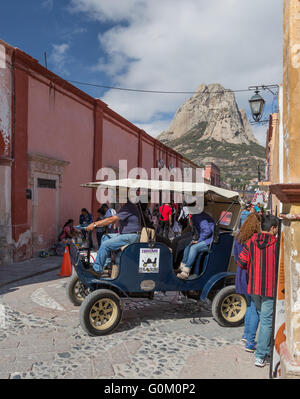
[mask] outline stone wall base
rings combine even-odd
[[[282,378],[285,379],[300,379],[300,362],[297,362],[293,360],[287,347],[286,342],[283,342],[280,347],[280,362],[282,374]]]

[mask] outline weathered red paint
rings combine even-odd
[[[5,146],[6,148],[5,143],[3,138],[3,134],[1,130],[0,131],[0,157],[3,157],[7,155],[5,152]]]
[[[14,105],[12,114],[13,116],[13,134],[12,141],[14,162],[12,164],[12,182],[11,205],[12,235],[13,240],[17,243],[21,235],[30,229],[27,212],[26,190],[28,183],[28,160],[27,156],[28,150],[28,76],[25,72],[15,69],[14,72]],[[15,260],[21,260],[31,255],[31,248],[29,244],[26,249],[22,247],[17,250],[15,254]],[[18,62],[16,58],[13,61]]]
[[[103,103],[98,100],[95,102],[94,113],[94,143],[93,166],[93,172],[91,181],[96,181],[96,176],[97,172],[102,166],[102,157],[103,135]],[[94,192],[92,198],[92,212],[95,219],[97,215],[97,209],[99,208],[99,204],[96,198],[95,191],[93,188]]]

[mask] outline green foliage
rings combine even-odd
[[[260,164],[261,178],[264,179],[264,168],[265,148],[255,143],[248,144],[234,144],[223,141],[219,141],[212,139],[198,141],[203,135],[207,126],[207,122],[202,122],[191,129],[184,135],[174,140],[162,140],[165,144],[179,152],[187,158],[191,160],[199,166],[203,165],[203,159],[209,158],[220,167],[221,173],[221,179],[232,186],[242,189],[250,184],[250,180],[257,179],[258,169],[258,164]]]

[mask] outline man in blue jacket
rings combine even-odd
[[[186,279],[190,276],[191,269],[199,253],[208,251],[210,245],[213,239],[214,228],[215,224],[211,216],[204,212],[194,215],[191,217],[191,221],[198,235],[198,239],[193,239],[191,243],[185,248],[183,258],[181,264],[179,268],[181,272],[176,276],[181,279]]]
[[[90,225],[93,221],[93,218],[86,208],[82,208],[81,211],[81,213],[79,217],[79,223],[82,227]],[[83,238],[86,239],[87,235],[86,231],[84,230],[82,230]],[[92,236],[90,239],[89,245],[92,249],[93,245]]]

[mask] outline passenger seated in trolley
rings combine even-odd
[[[105,267],[110,264],[111,260],[110,257],[112,251],[116,251],[120,249],[125,245],[128,245],[139,241],[139,239],[141,228],[139,211],[137,205],[128,200],[126,204],[124,204],[116,215],[93,223],[86,227],[86,231],[93,231],[94,228],[107,226],[119,222],[119,233],[108,234],[103,236],[101,241],[101,245],[98,251],[97,256],[93,265],[93,270],[89,271],[98,277],[102,276]]]
[[[195,233],[192,240],[190,244],[185,247],[183,258],[178,270],[176,270],[180,273],[176,276],[181,279],[188,279],[193,265],[198,255],[209,250],[209,245],[212,244],[215,225],[213,218],[207,213],[203,211],[197,214],[193,214],[191,217],[191,222],[194,228]],[[206,200],[205,203],[206,206]]]

